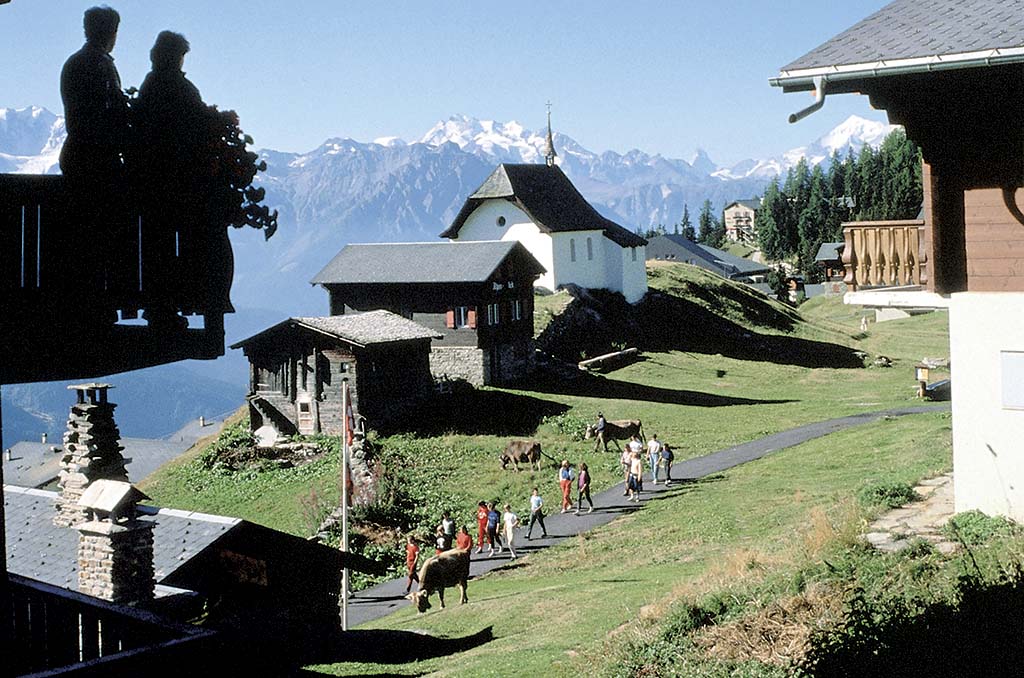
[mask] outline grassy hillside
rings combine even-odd
[[[600,453],[574,435],[601,410],[609,419],[640,418],[646,431],[672,443],[680,458],[702,454],[802,424],[855,413],[917,404],[912,366],[924,356],[947,357],[946,314],[936,313],[859,329],[861,313],[836,298],[813,299],[798,310],[769,300],[746,288],[687,265],[658,263],[648,268],[651,296],[634,309],[597,294],[582,303],[562,293],[537,299],[538,333],[569,360],[626,345],[640,346],[644,359],[606,375],[539,374],[510,389],[481,389],[409,414],[407,425],[375,436],[381,468],[391,476],[387,500],[363,517],[374,526],[369,553],[399,558],[398,533],[378,530],[380,526],[428,533],[443,509],[452,510],[458,523],[469,523],[478,499],[508,500],[522,513],[533,484],[552,500],[557,492],[551,463],[540,473],[501,471],[496,457],[510,437],[536,437],[551,456],[589,463],[598,489],[619,481],[617,455]],[[875,479],[909,481],[950,467],[948,419],[930,414],[831,436],[679,491],[640,514],[620,519],[599,531],[472,583],[472,605],[421,618],[402,614],[381,622],[380,627],[421,629],[454,636],[469,635],[493,623],[497,640],[452,660],[392,667],[332,665],[325,672],[460,674],[470,668],[479,675],[544,675],[553,662],[567,673],[582,668],[575,656],[598,662],[639,616],[655,620],[683,592],[699,590],[752,552],[756,573],[797,557],[785,552],[814,521],[856,520],[846,506],[861,485]],[[328,455],[301,468],[281,469],[266,465],[230,475],[207,470],[188,458],[161,471],[145,488],[158,504],[234,515],[306,536],[323,510],[338,500],[337,460]],[[894,361],[891,368],[869,366],[880,353]]]

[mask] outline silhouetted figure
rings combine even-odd
[[[61,93],[64,106],[67,137],[60,155],[60,166],[65,176],[74,180],[92,179],[98,182],[120,180],[123,168],[121,153],[128,136],[128,115],[127,100],[121,89],[121,82],[111,53],[115,45],[120,18],[116,11],[108,7],[92,7],[85,12],[83,23],[87,43],[65,62],[61,75]]]
[[[145,316],[151,324],[184,326],[185,320],[174,311],[196,305],[188,293],[201,289],[209,273],[193,265],[210,250],[203,215],[208,178],[204,172],[203,155],[208,150],[211,111],[203,102],[199,91],[185,76],[182,67],[190,46],[184,35],[164,30],[158,36],[150,52],[152,69],[146,77],[132,106],[133,122],[136,136],[139,186],[137,192],[142,210],[143,289],[148,300]]]
[[[128,223],[124,207],[124,168],[121,156],[129,134],[127,101],[111,53],[115,45],[120,18],[115,10],[105,6],[89,8],[84,14],[83,22],[86,44],[65,62],[61,75],[61,93],[64,106],[67,137],[60,154],[60,164],[68,193],[69,221],[76,226],[68,234],[66,245],[76,259],[86,264],[81,268],[86,278],[80,290],[81,303],[99,305],[105,287],[108,298],[127,284],[118,274],[130,269],[130,248],[125,245]],[[103,309],[105,320],[117,320],[110,305]]]

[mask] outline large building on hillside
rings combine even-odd
[[[329,294],[331,316],[384,309],[430,329],[436,335],[430,346],[430,369],[435,377],[462,378],[476,385],[507,382],[523,377],[532,369],[534,359],[533,334],[533,290],[535,280],[546,270],[517,240],[494,241],[448,242],[346,245],[310,282],[322,286]]]
[[[521,242],[546,271],[535,284],[553,291],[571,283],[586,288],[601,288],[621,293],[629,303],[640,302],[647,290],[645,262],[645,239],[601,215],[582,195],[555,163],[549,126],[547,164],[501,164],[467,200],[451,225],[440,235],[457,242],[497,240]]]
[[[733,242],[752,244],[756,243],[757,237],[755,225],[756,214],[760,207],[760,199],[750,199],[734,201],[725,207],[723,213],[723,222],[727,239]]]
[[[767,274],[770,269],[767,265],[732,255],[719,249],[691,241],[681,234],[662,234],[651,239],[646,249],[648,260],[656,260],[691,264],[708,270],[725,278],[747,282],[756,282],[759,277]]]
[[[1019,451],[1024,434],[1024,127],[1024,4],[1019,0],[931,0],[897,0],[785,67],[771,83],[788,91],[817,91],[815,104],[790,116],[794,121],[819,109],[828,95],[853,92],[868,95],[874,108],[886,110],[890,122],[903,125],[907,136],[920,147],[924,161],[924,222],[876,222],[844,224],[846,281],[855,291],[846,293],[846,302],[881,307],[944,307],[949,309],[954,480],[956,511],[976,509],[1024,522],[1024,455]],[[884,289],[862,290],[864,282],[885,285]]]

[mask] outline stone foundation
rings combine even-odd
[[[475,386],[485,385],[485,373],[486,357],[484,351],[474,347],[433,347],[429,355],[430,371],[434,379],[462,379]]]
[[[153,529],[156,524],[150,521],[133,520],[126,523],[113,523],[105,521],[94,520],[76,525],[80,533],[78,552],[78,589],[84,594],[121,604],[132,604],[152,600],[154,596],[155,578],[153,562]]]

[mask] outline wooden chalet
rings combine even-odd
[[[1024,430],[1024,234],[1024,0],[937,0],[927,3],[897,0],[785,67],[771,83],[788,91],[816,90],[816,104],[790,117],[795,120],[819,108],[832,94],[863,93],[920,147],[925,161],[923,220],[845,225],[846,282],[856,289],[845,296],[846,302],[877,307],[928,307],[949,309],[955,497],[957,511],[976,509],[1024,521],[1024,465],[1019,449]]]
[[[250,392],[248,397],[251,427],[256,430],[265,425],[273,426],[281,435],[325,433],[340,436],[343,427],[342,382],[348,380],[353,411],[373,423],[381,421],[430,392],[433,384],[429,365],[430,341],[442,335],[384,309],[365,313],[320,317],[290,318],[232,346],[243,350],[250,363]]]
[[[331,315],[384,309],[414,321],[439,335],[431,342],[430,369],[434,376],[464,379],[476,385],[500,383],[520,378],[531,369],[533,358],[533,283],[545,270],[522,244],[514,240],[388,244],[349,244],[310,281],[328,290]]]

